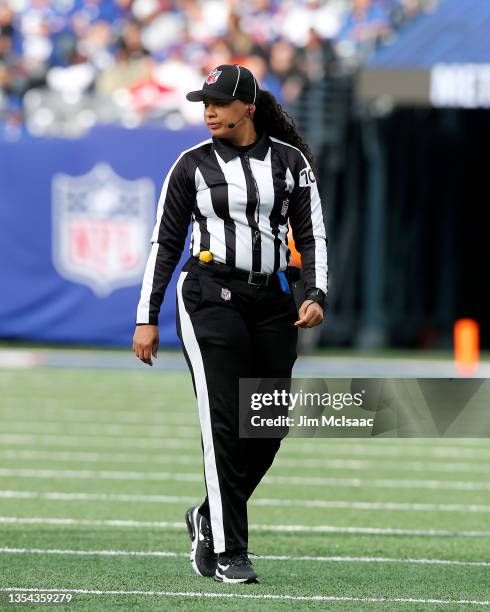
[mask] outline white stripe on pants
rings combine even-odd
[[[212,432],[208,391],[205,377],[203,360],[190,317],[186,310],[182,295],[182,285],[188,273],[183,270],[179,276],[177,284],[177,306],[180,320],[182,339],[192,365],[196,390],[199,416],[204,448],[204,462],[205,476],[210,509],[211,525],[214,543],[214,551],[217,553],[225,551],[225,542],[222,503],[217,471]]]

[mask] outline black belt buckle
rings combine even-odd
[[[252,271],[250,271],[248,279],[248,284],[250,284],[258,286],[267,286],[268,284],[269,278],[269,274]],[[254,278],[265,280],[265,282],[254,282]]]

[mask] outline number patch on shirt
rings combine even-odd
[[[302,187],[307,187],[316,182],[314,174],[311,168],[304,168],[300,173],[300,177],[299,186]]]

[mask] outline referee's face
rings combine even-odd
[[[204,109],[204,120],[211,133],[211,136],[226,137],[237,132],[233,128],[229,128],[227,124],[234,123],[238,123],[247,113],[247,104],[239,100],[227,101],[209,97],[205,97],[203,101]]]

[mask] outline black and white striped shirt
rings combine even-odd
[[[183,152],[170,169],[164,182],[158,204],[156,222],[151,240],[152,245],[145,271],[137,314],[137,324],[158,324],[158,316],[166,288],[182,253],[189,225],[192,219],[190,254],[198,256],[200,251],[207,250],[212,252],[214,260],[242,269],[270,273],[286,269],[291,253],[288,247],[287,236],[290,222],[296,248],[301,254],[305,292],[317,288],[327,294],[327,241],[320,197],[313,172],[306,158],[298,148],[263,133],[251,148],[241,151],[224,140],[211,138]]]

